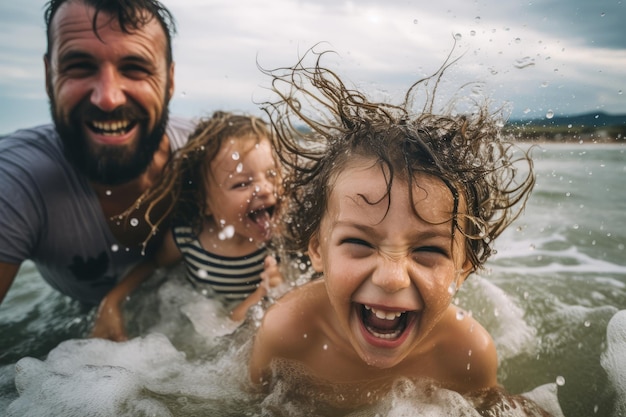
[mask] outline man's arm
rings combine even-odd
[[[5,296],[13,282],[15,277],[16,276],[20,266],[19,264],[15,264],[0,262],[0,303],[2,302]]]

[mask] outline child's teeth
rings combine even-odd
[[[377,318],[382,319],[389,320],[393,320],[398,317],[400,317],[403,312],[397,311],[387,311],[374,308],[370,307],[366,305],[365,308],[372,311]]]

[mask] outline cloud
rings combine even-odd
[[[257,67],[271,68],[292,65],[309,48],[321,42],[320,48],[333,49],[338,54],[324,62],[348,81],[381,96],[398,97],[412,82],[435,71],[454,47],[454,56],[463,56],[447,78],[450,95],[454,87],[470,81],[482,81],[484,92],[496,101],[511,103],[514,117],[539,116],[547,109],[572,114],[600,109],[614,113],[626,113],[626,101],[620,92],[626,89],[624,72],[626,40],[622,35],[624,4],[611,0],[530,0],[522,2],[505,2],[494,0],[463,2],[444,0],[425,2],[415,0],[397,1],[275,0],[271,2],[214,0],[164,0],[175,16],[179,33],[174,39],[174,56],[176,63],[176,93],[172,111],[192,116],[223,108],[256,112],[257,102],[267,99],[269,80]],[[19,6],[5,3],[0,8],[0,110],[0,132],[15,128],[16,121],[24,122],[28,117],[11,115],[16,94],[22,101],[32,97],[32,119],[47,118],[41,57],[45,48],[42,0],[24,0]]]

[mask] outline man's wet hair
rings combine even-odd
[[[123,32],[129,34],[139,30],[153,19],[157,19],[165,34],[167,43],[166,57],[168,65],[173,61],[172,45],[172,37],[176,34],[176,24],[173,15],[162,3],[156,0],[51,0],[45,5],[44,18],[46,26],[47,42],[46,56],[50,56],[53,42],[52,36],[50,31],[52,22],[57,12],[62,5],[71,2],[81,3],[91,7],[95,10],[92,22],[92,28],[97,37],[97,20],[100,13],[108,15],[118,23]]]

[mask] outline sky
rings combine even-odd
[[[236,0],[162,0],[175,16],[178,31],[173,41],[175,68],[175,95],[171,103],[171,113],[192,117],[207,115],[216,110],[229,110],[260,114],[259,103],[269,98],[270,79],[259,70],[293,65],[310,48],[335,51],[322,63],[339,74],[347,84],[363,90],[373,98],[399,102],[407,88],[415,81],[436,71],[450,54],[459,60],[446,74],[441,91],[450,98],[460,86],[471,82],[493,104],[507,107],[511,119],[540,118],[550,114],[566,116],[592,112],[626,114],[626,38],[623,34],[626,21],[626,0],[352,0]],[[19,2],[3,1],[0,5],[0,135],[19,128],[50,122],[49,109],[44,89],[43,54],[46,46],[43,16],[45,0],[23,0]]]

